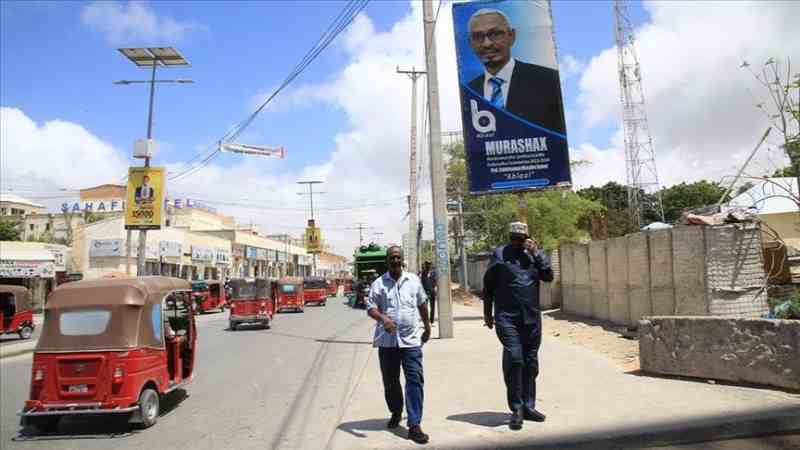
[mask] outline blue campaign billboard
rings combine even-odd
[[[556,60],[549,3],[545,0],[535,1],[486,0],[453,4],[453,12],[461,103],[462,122],[470,192],[474,194],[498,193],[571,186],[571,179],[566,130],[560,81]]]

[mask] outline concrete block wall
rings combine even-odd
[[[560,247],[560,263],[562,291],[562,310],[571,313],[577,313],[575,301],[575,279],[574,248],[577,244],[565,244]]]
[[[758,317],[768,311],[766,290],[764,289],[766,278],[763,268],[763,255],[761,247],[760,232],[757,226],[742,227],[730,226],[707,228],[705,234],[707,269],[707,283],[710,314],[717,316]]]
[[[641,321],[639,329],[640,364],[644,372],[763,384],[792,389],[800,389],[800,359],[797,352],[800,347],[800,320],[743,319],[739,318],[654,316]]]
[[[559,249],[554,249],[550,255],[550,260],[554,273],[554,280],[550,283],[544,283],[545,286],[549,285],[551,307],[557,308],[562,305],[561,273]]]
[[[675,291],[673,271],[672,244],[672,235],[671,230],[659,230],[648,233],[650,284],[650,290],[652,310],[652,315],[670,315],[675,314]]]
[[[691,226],[634,234],[605,241],[593,241],[587,245],[573,244],[561,246],[561,270],[564,311],[627,326],[636,326],[640,318],[652,315],[714,315],[736,317],[758,317],[767,312],[764,272],[760,229],[755,225],[737,224],[711,227]]]
[[[635,325],[642,317],[652,315],[650,271],[649,244],[649,240],[646,233],[638,233],[627,236],[628,290],[628,298],[630,321],[631,325]]]
[[[628,258],[627,237],[620,237],[607,240],[607,268],[608,288],[609,310],[609,320],[613,323],[621,325],[631,325],[628,292]]]
[[[608,281],[607,270],[608,264],[607,260],[606,241],[591,241],[589,245],[590,277],[592,310],[591,317],[599,320],[608,321],[610,316],[609,315]]]
[[[586,317],[590,317],[592,311],[591,284],[589,274],[589,254],[587,245],[578,244],[573,247],[573,269],[575,276],[575,300],[576,313]]]
[[[672,228],[673,268],[673,272],[675,292],[675,315],[707,315],[709,311],[706,299],[704,227],[700,226],[685,226]]]

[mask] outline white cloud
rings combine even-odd
[[[110,145],[95,136],[80,125],[62,120],[52,120],[40,125],[33,121],[22,111],[16,108],[2,107],[0,111],[0,152],[2,156],[0,167],[0,180],[2,180],[2,189],[14,188],[18,190],[33,189],[39,192],[63,188],[76,189],[103,183],[118,182],[126,173],[128,164],[124,156]]]
[[[749,73],[738,68],[744,59],[758,66],[770,57],[800,61],[800,38],[796,26],[800,18],[800,8],[793,2],[649,2],[644,5],[652,18],[636,31],[636,48],[641,66],[650,127],[653,137],[661,182],[666,185],[705,178],[716,180],[735,173],[737,167],[743,163],[768,124],[763,115],[755,108],[756,98],[765,95]],[[579,106],[586,128],[621,123],[616,48],[608,48],[592,58],[580,79]],[[764,148],[747,170],[755,173],[771,171],[786,163],[779,151]]]
[[[585,63],[576,58],[574,55],[568,54],[563,54],[559,59],[559,70],[561,78],[564,79],[580,74],[585,67]]]
[[[84,24],[104,34],[108,43],[112,45],[124,45],[128,46],[137,44],[152,45],[161,42],[182,42],[189,32],[203,28],[199,24],[189,21],[179,21],[169,17],[159,17],[151,7],[144,2],[132,1],[124,4],[117,1],[95,1],[86,5],[81,12],[81,18]]]

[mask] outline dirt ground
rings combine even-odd
[[[605,356],[625,372],[639,370],[639,351],[638,340],[623,329],[609,324],[564,313],[560,309],[543,312],[543,332],[547,335],[577,345],[583,346]],[[457,303],[482,309],[482,302],[480,298],[459,288],[453,290],[453,301]]]

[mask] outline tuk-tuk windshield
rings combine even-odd
[[[296,286],[292,284],[285,284],[280,287],[282,293],[294,293],[296,290]]]

